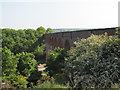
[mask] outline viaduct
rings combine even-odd
[[[78,39],[86,38],[90,36],[92,35],[90,34],[98,35],[106,33],[104,32],[108,33],[109,37],[110,36],[115,34],[115,29],[117,28],[113,27],[115,28],[109,28],[95,29],[81,30],[75,31],[61,32],[54,33],[48,34],[45,35],[46,50],[46,58],[49,56],[47,55],[49,51],[50,50],[55,48],[56,47],[64,48],[71,49],[69,48],[74,46],[74,44],[72,43]]]

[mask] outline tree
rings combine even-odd
[[[53,29],[49,28],[47,28],[46,33],[48,34],[49,33],[53,33],[55,31]]]
[[[11,50],[6,47],[5,46],[2,50],[2,66],[3,64],[2,69],[3,76],[7,76],[14,75],[16,74],[17,68],[18,58],[10,51]]]
[[[70,84],[72,87],[79,88],[92,88],[90,87],[99,88],[105,88],[112,87],[110,86],[117,84],[115,83],[119,83],[120,73],[120,39],[116,36],[98,35],[92,35],[92,36],[86,39],[82,39],[75,42],[76,47],[71,48],[71,49],[68,53],[69,58],[66,58],[66,66],[65,68],[67,76],[68,74]]]
[[[57,47],[59,48],[55,48],[53,51],[52,49],[49,53],[49,54],[48,58],[49,57],[47,64],[48,70],[50,74],[50,75],[54,75],[59,73],[63,73],[63,70],[65,66],[65,57],[68,55],[66,54],[67,50],[65,49],[64,49]]]
[[[36,33],[38,37],[39,37],[43,36],[46,32],[46,29],[45,28],[41,26],[42,27],[37,28],[36,30],[37,32]]]
[[[10,86],[21,88],[19,87],[27,87],[28,84],[30,84],[29,82],[34,82],[34,83],[40,78],[39,73],[36,68],[38,62],[39,63],[45,62],[45,52],[44,54],[45,49],[44,34],[48,33],[47,32],[44,27],[40,27],[35,30],[33,29],[27,29],[21,30],[23,29],[17,30],[11,29],[5,28],[7,29],[2,29],[2,38],[0,38],[0,42],[2,42],[2,47],[0,49],[2,48],[3,56],[3,62],[2,60],[3,65],[2,70],[3,68],[3,75],[2,80],[5,82],[10,82]],[[27,79],[22,78],[22,80],[21,77],[27,77]],[[52,29],[48,29],[49,34],[50,32],[50,30]],[[27,81],[27,80],[29,81],[28,83]],[[0,35],[1,37],[1,33]],[[34,77],[36,78],[33,78]]]
[[[34,51],[35,58],[37,61],[43,63],[41,62],[45,62],[44,57],[45,59],[45,52],[44,54],[45,49],[45,45],[41,45],[43,46],[37,46],[37,47]]]
[[[33,71],[34,71],[37,64],[36,60],[34,58],[35,56],[31,53],[27,53],[23,52],[16,55],[16,57],[20,59],[17,60],[19,61],[18,66],[17,68],[20,74],[24,76],[29,77]]]

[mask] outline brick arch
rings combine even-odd
[[[108,34],[109,35],[114,35],[115,33],[115,28],[106,28],[102,29],[92,29],[88,30],[90,29],[86,30],[75,31],[67,32],[61,32],[55,33],[47,34],[44,36],[46,45],[46,58],[47,56],[47,52],[48,54],[49,50],[54,49],[56,47],[58,47],[70,49],[70,47],[74,46],[73,42],[77,40],[79,37],[79,39],[86,38],[90,36],[92,35],[90,34],[101,35],[99,34],[104,34],[106,31]]]
[[[64,46],[66,49],[70,49],[71,45],[70,47],[70,43],[69,40],[66,40]]]
[[[63,43],[62,38],[58,38],[57,41],[57,46],[61,48],[63,48]]]
[[[57,43],[53,43],[56,42],[57,42],[57,37],[53,37],[51,42],[52,42],[53,47],[55,48]]]

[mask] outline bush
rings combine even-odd
[[[41,78],[37,81],[37,85],[48,82],[53,82],[54,80],[54,78],[49,76],[48,73],[49,72],[42,71],[41,76]]]
[[[120,88],[120,84],[116,84],[112,86],[113,89],[118,88]]]
[[[24,88],[32,86],[37,83],[35,82],[41,77],[40,75],[41,73],[37,71],[37,67],[38,63],[42,63],[45,62],[45,55],[44,50],[45,52],[45,46],[44,35],[50,33],[54,31],[50,28],[47,29],[47,31],[44,27],[40,27],[35,30],[33,29],[16,30],[12,29],[2,29],[2,40],[0,40],[1,44],[2,42],[2,48],[1,46],[0,50],[2,50],[2,77],[3,75],[2,80],[4,83],[4,88],[11,88],[15,87],[20,88]],[[28,79],[19,78],[22,76],[24,77],[28,77]],[[0,35],[1,37],[1,33]]]
[[[67,80],[67,79],[64,73],[65,67],[65,57],[67,57],[67,50],[66,49],[58,48],[60,47],[56,48],[55,49],[50,51],[49,54],[49,58],[47,64],[47,70],[49,73],[49,75],[53,77],[57,83],[61,84],[65,84]]]
[[[37,81],[37,85],[35,86],[32,87],[34,88],[68,88],[66,86],[56,83],[54,78],[49,76],[48,74],[49,73],[44,71],[40,74],[42,75],[40,79]]]
[[[36,86],[33,87],[36,88],[68,88],[66,86],[62,85],[52,82],[47,82],[40,85]]]
[[[13,84],[15,88],[27,88],[28,81],[25,79],[29,79],[27,78],[29,77],[19,76],[15,82]]]
[[[17,60],[19,61],[17,69],[20,74],[24,76],[29,77],[34,70],[36,70],[36,68],[35,68],[37,64],[36,60],[34,58],[35,56],[31,53],[27,53],[23,52],[16,55],[16,57],[20,59]]]
[[[120,39],[116,36],[107,36],[107,34],[103,35],[93,35],[90,37],[86,39],[82,39],[75,42],[76,47],[73,47],[68,53],[69,57],[67,58],[66,59],[66,74],[69,78],[70,85],[75,88],[92,88],[90,87],[99,88],[103,88],[110,87],[116,83],[119,83],[120,81]]]
[[[5,76],[15,75],[17,70],[18,58],[17,59],[15,55],[14,54],[14,53],[11,52],[10,49],[6,48],[8,47],[3,47],[5,48],[2,48],[2,75]]]
[[[2,88],[27,88],[28,81],[27,80],[28,77],[25,77],[21,75],[16,76],[12,75],[8,76],[6,76],[2,77],[2,83],[4,83],[2,86]]]
[[[65,57],[67,56],[66,51],[67,53],[67,50],[60,48],[55,48],[55,49],[50,51],[49,54],[49,58],[47,64],[47,68],[48,66],[47,70],[48,70],[50,75],[54,75],[59,73],[63,73],[63,70],[65,66]]]

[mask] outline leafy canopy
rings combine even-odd
[[[107,34],[103,35],[93,35],[90,37],[86,39],[82,39],[75,42],[76,47],[71,48],[71,49],[68,53],[69,58],[66,58],[66,73],[69,78],[69,81],[72,87],[87,88],[95,87],[96,88],[103,88],[110,87],[116,83],[119,83],[120,73],[120,40],[117,35],[115,36],[107,36]]]

